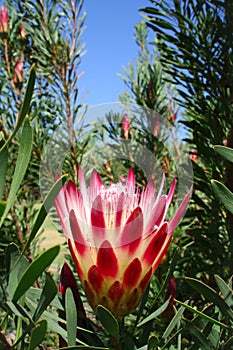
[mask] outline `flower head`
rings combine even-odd
[[[176,179],[172,184],[168,195],[161,195],[164,182],[164,176],[157,197],[152,179],[148,184],[145,189],[141,191],[137,188],[133,170],[130,169],[125,183],[112,184],[108,186],[104,186],[99,174],[94,170],[91,177],[88,189],[82,171],[79,167],[79,191],[71,180],[67,186],[63,186],[55,201],[55,205],[60,219],[63,230],[67,237],[70,250],[83,287],[90,305],[95,309],[99,303],[106,307],[119,319],[126,315],[137,307],[146,288],[153,274],[167,250],[175,228],[182,217],[188,204],[191,191],[187,194],[171,221],[166,221],[166,215],[175,190]]]

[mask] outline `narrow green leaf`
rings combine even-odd
[[[77,312],[76,305],[74,299],[72,290],[69,288],[67,288],[65,296],[65,303],[66,317],[67,325],[66,323],[67,333],[67,340],[68,346],[73,346],[76,344],[77,324]]]
[[[223,295],[224,299],[229,307],[232,308],[233,306],[233,292],[232,290],[225,282],[220,276],[216,275],[214,276],[217,284],[220,290]]]
[[[183,306],[181,306],[172,319],[166,329],[163,335],[162,334],[162,338],[166,339],[168,338],[170,334],[177,325],[179,326],[180,321],[182,316],[185,309],[185,307]]]
[[[53,205],[56,198],[62,186],[65,182],[67,178],[68,175],[63,175],[57,180],[50,190],[45,199],[37,215],[33,226],[29,237],[24,247],[22,254],[22,256],[29,247],[32,241],[35,237],[38,231],[42,225],[46,217],[49,210]]]
[[[118,322],[114,316],[108,309],[101,305],[99,305],[98,304],[96,313],[98,318],[104,327],[107,332],[118,340],[119,340],[120,334],[119,326]]]
[[[223,157],[227,160],[231,162],[233,162],[233,149],[231,148],[219,145],[218,146],[214,146],[214,150]]]
[[[33,316],[33,320],[37,321],[50,303],[53,300],[57,293],[57,287],[54,281],[50,275],[46,273],[46,281],[39,300],[37,308]]]
[[[187,278],[186,276],[186,280],[191,287],[193,288],[206,298],[208,302],[212,302],[215,304],[214,305],[218,306],[222,313],[224,315],[230,318],[231,319],[233,319],[233,313],[232,311],[222,297],[211,288],[202,282],[198,280],[191,278]]]
[[[228,350],[232,348],[233,348],[233,336],[227,340],[223,345],[222,349],[224,350]]]
[[[32,285],[36,280],[48,266],[49,266],[59,253],[60,247],[59,245],[52,247],[47,250],[40,255],[31,263],[23,274],[14,292],[12,299],[14,302],[18,300]]]
[[[19,112],[17,122],[15,127],[11,135],[4,144],[1,148],[0,151],[1,152],[4,150],[15,135],[23,123],[24,120],[27,114],[28,114],[34,87],[36,76],[35,69],[35,65],[32,65],[26,88],[24,99]]]
[[[6,207],[4,213],[1,218],[0,224],[0,228],[9,211],[14,202],[15,197],[25,174],[31,155],[31,154],[33,139],[32,129],[28,120],[26,119],[24,123],[22,132],[21,136],[21,140],[16,165],[9,193]]]
[[[62,328],[59,324],[59,319],[57,315],[48,311],[44,311],[43,316],[47,321],[48,325],[48,329],[55,333],[60,335],[66,342],[67,339],[67,334],[66,330]],[[32,300],[26,296],[25,301],[27,306],[33,314],[35,312],[37,305],[37,301],[36,303]]]
[[[8,157],[7,149],[3,149],[0,153],[0,162],[1,166],[0,179],[0,199],[2,199],[3,192],[4,188],[5,180],[5,176],[7,167]],[[3,142],[0,142],[0,147],[2,143]]]
[[[26,295],[27,297],[28,298],[35,301],[36,302],[38,302],[41,297],[42,294],[42,290],[38,288],[32,287],[27,291]],[[55,296],[55,297],[50,303],[51,306],[57,309],[65,311],[64,310],[64,308],[58,295]],[[56,287],[57,289],[57,286]]]
[[[38,322],[35,327],[36,328],[33,328],[30,339],[29,350],[32,350],[36,348],[44,339],[46,334],[47,326],[47,321],[43,319],[43,320],[38,321]]]
[[[166,339],[165,344],[159,349],[161,350],[165,350],[169,349],[168,346],[173,343],[174,339],[177,337],[179,337],[183,329],[180,327],[177,331],[170,336],[169,339]]]
[[[214,350],[214,348],[209,342],[208,338],[191,322],[187,320],[186,319],[185,328],[190,334],[191,334],[194,339],[196,348],[198,349],[213,350]]]
[[[226,329],[230,328],[228,326],[222,323],[207,315],[190,306],[186,303],[181,302],[177,300],[176,301],[177,303],[183,306],[190,311],[199,316],[202,317],[208,321],[221,327]]]
[[[0,201],[0,220],[5,210],[7,203],[6,201]]]
[[[31,317],[25,308],[17,303],[15,303],[8,301],[10,302],[6,302],[6,304],[13,314],[15,316],[17,316],[21,318],[26,322],[29,321],[33,324]]]
[[[226,209],[233,213],[233,194],[225,185],[220,182],[216,180],[211,180],[212,186],[215,193],[222,203],[225,205]]]
[[[8,300],[11,300],[13,296],[14,291],[22,275],[27,268],[29,264],[28,260],[23,256],[22,256],[20,260],[20,254],[17,247],[13,242],[12,244],[11,244],[7,247],[6,252],[6,265],[8,278],[7,291],[6,289],[7,293]]]
[[[137,325],[139,327],[152,320],[157,317],[165,311],[169,304],[170,298],[166,301],[166,302],[159,307],[159,308]]]

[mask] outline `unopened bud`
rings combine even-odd
[[[129,118],[128,114],[125,114],[122,121],[122,137],[127,140],[129,139],[129,135],[130,125]]]
[[[8,31],[8,11],[6,7],[4,6],[1,7],[0,16],[0,33],[7,33]]]
[[[26,39],[26,31],[24,27],[22,26],[21,25],[19,30],[20,34],[20,38],[22,39]]]

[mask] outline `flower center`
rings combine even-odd
[[[138,206],[139,192],[137,188],[136,193],[134,191],[130,192],[127,186],[120,182],[116,184],[112,184],[106,188],[104,185],[101,185],[98,191],[98,195],[100,195],[102,199],[103,210],[105,217],[107,227],[112,228],[114,225],[116,219],[116,215],[117,211],[122,211],[121,218],[122,225],[127,219],[136,206]],[[122,193],[124,194],[123,201],[119,207],[119,198]]]
[[[114,204],[117,201],[119,197],[122,192],[126,194],[127,196],[127,187],[125,186],[120,182],[116,184],[112,184],[108,187],[106,188],[103,184],[100,188],[98,192],[98,193],[104,201],[110,204]]]

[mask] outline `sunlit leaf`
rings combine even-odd
[[[45,199],[37,215],[28,239],[24,247],[22,254],[28,249],[32,241],[36,235],[38,231],[42,225],[46,217],[49,210],[53,205],[54,201],[62,186],[66,180],[68,175],[63,175],[57,180],[50,190]]]
[[[0,222],[0,226],[1,226],[9,211],[14,202],[15,197],[26,172],[31,155],[32,146],[33,138],[32,129],[31,127],[28,119],[25,119],[22,131],[21,138],[20,146],[15,169],[7,201],[7,204],[4,212],[1,218]]]
[[[31,68],[29,77],[26,88],[24,99],[19,112],[17,122],[13,131],[11,135],[4,144],[1,148],[0,151],[1,152],[5,149],[17,132],[23,123],[24,120],[27,114],[28,114],[34,87],[36,76],[35,70],[35,66],[34,64]]]
[[[56,246],[52,247],[47,250],[38,256],[28,267],[23,274],[14,292],[12,299],[12,301],[17,301],[33,284],[36,280],[49,265],[51,264],[58,254],[60,249],[60,246]]]

